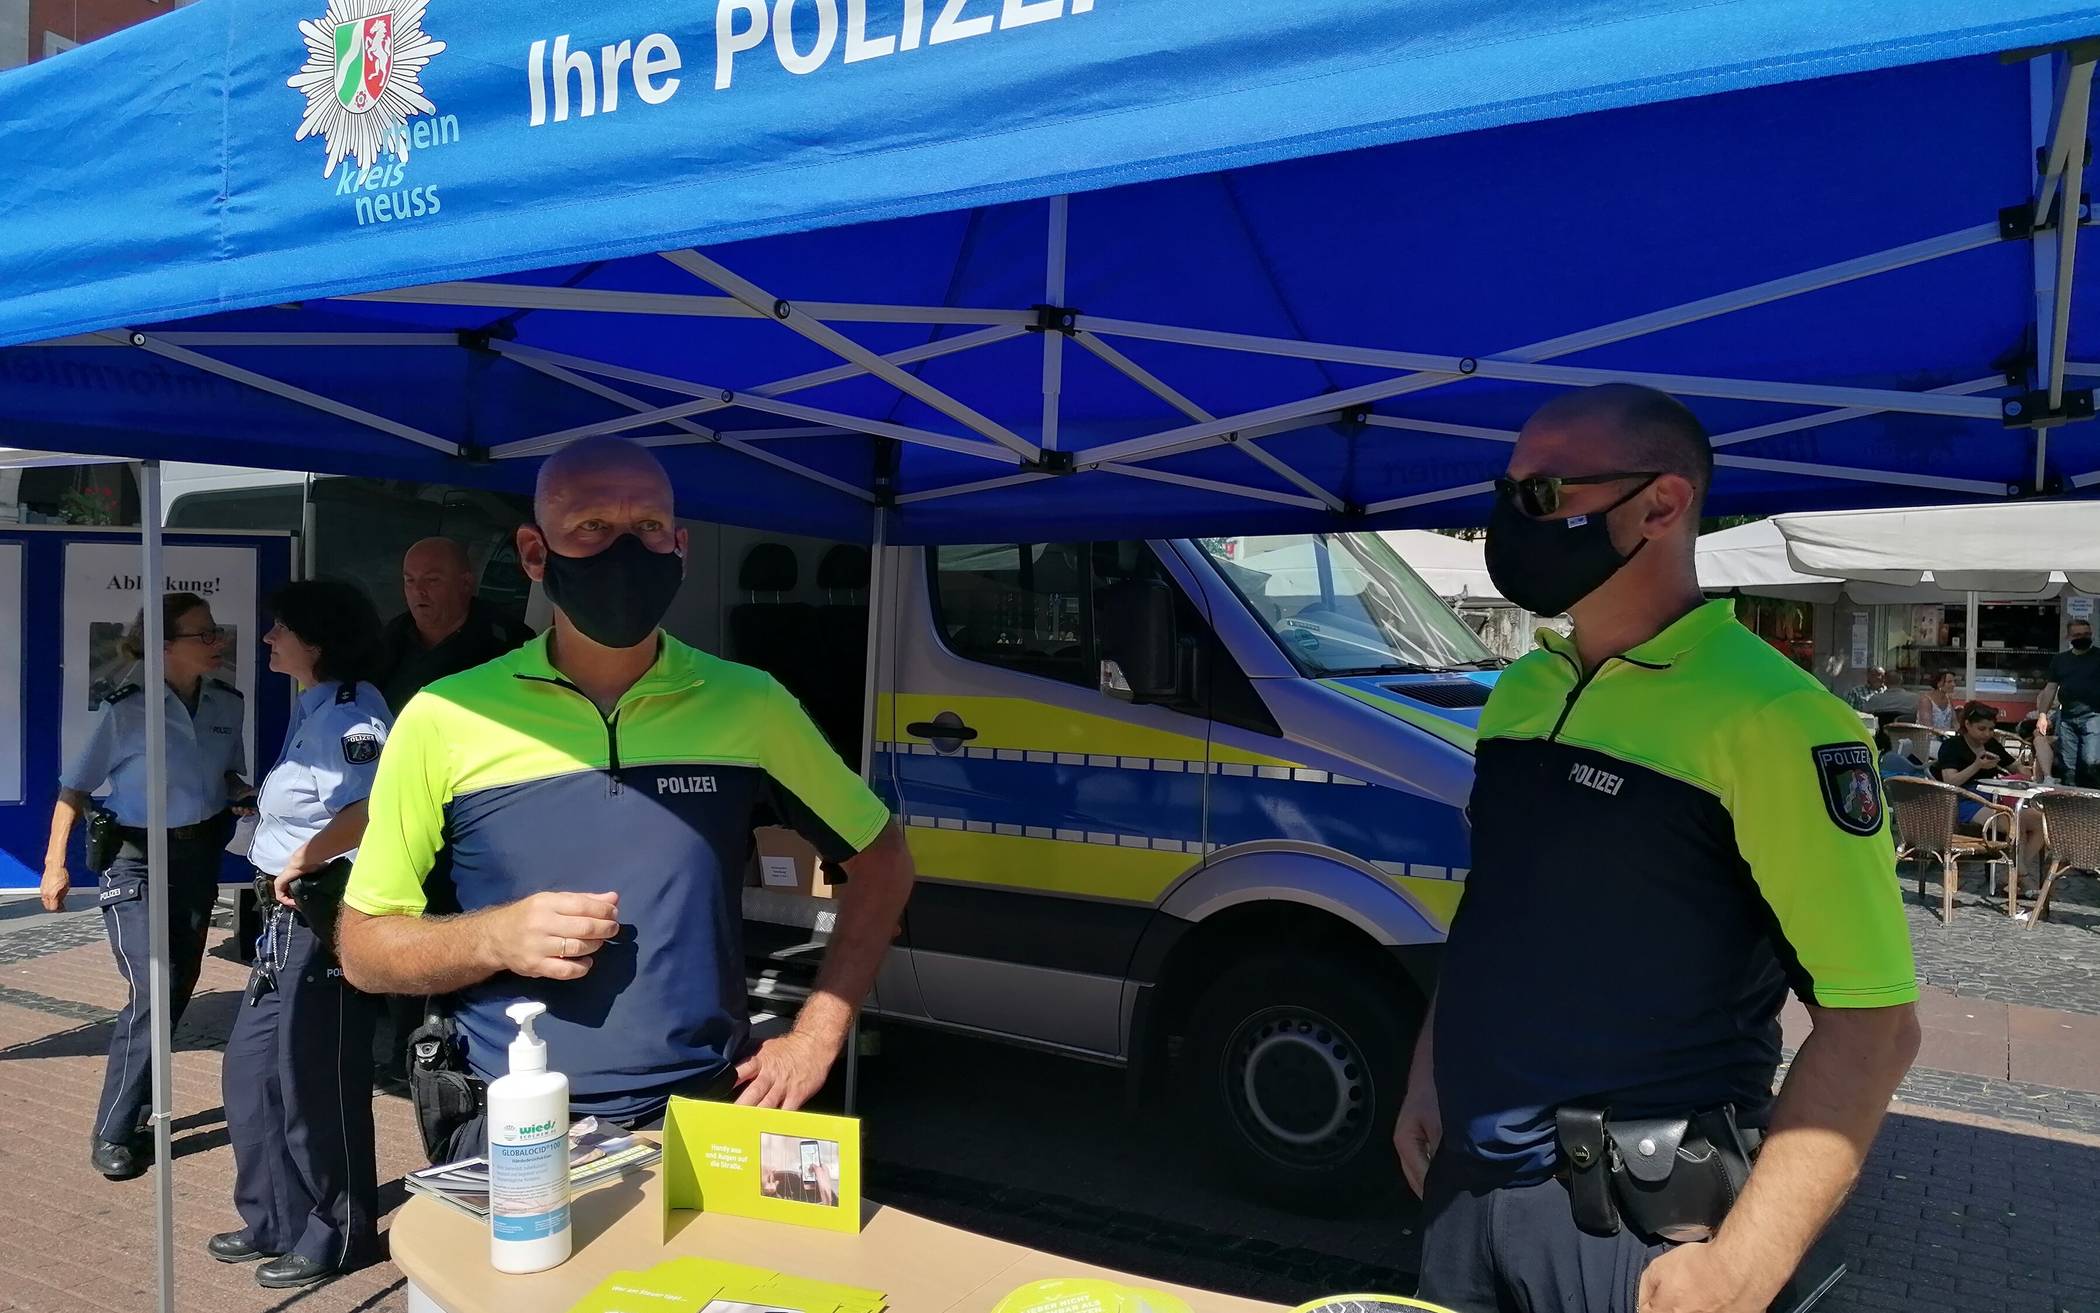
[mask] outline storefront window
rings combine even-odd
[[[1976,688],[1961,690],[1968,696],[1993,704],[2009,717],[2030,711],[2043,684],[2049,659],[2061,646],[2061,602],[2051,599],[2031,602],[1982,602],[1979,606]],[[1968,621],[1966,604],[1875,606],[1873,624],[1893,684],[1920,690],[1941,672],[1953,672],[1959,689],[1966,678]]]

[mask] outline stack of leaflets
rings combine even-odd
[[[617,1130],[601,1130],[594,1118],[585,1118],[571,1127],[570,1138],[571,1193],[624,1176],[656,1162],[661,1156],[660,1147]],[[411,1172],[404,1180],[410,1193],[426,1195],[480,1220],[486,1220],[490,1214],[488,1161],[482,1156]]]
[[[887,1298],[879,1292],[789,1276],[757,1268],[693,1257],[665,1261],[646,1271],[617,1271],[571,1308],[571,1313],[883,1313]]]

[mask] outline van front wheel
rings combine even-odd
[[[1392,1189],[1401,1176],[1391,1143],[1422,1008],[1408,987],[1347,957],[1328,959],[1275,953],[1244,961],[1222,974],[1198,1001],[1192,1015],[1183,1087],[1205,1141],[1206,1157],[1251,1193],[1306,1211],[1333,1211]]]

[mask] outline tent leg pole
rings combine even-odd
[[[861,774],[872,788],[878,784],[875,773],[875,746],[882,724],[878,709],[882,690],[880,677],[888,627],[886,621],[887,585],[886,552],[887,509],[879,506],[873,511],[868,598],[869,616],[868,641],[864,670],[863,728],[861,750]],[[857,1114],[861,1012],[856,1009],[847,1039],[845,1112],[849,1117]]]
[[[152,1056],[151,1079],[151,1113],[156,1191],[158,1308],[164,1313],[175,1310],[171,1149],[172,1062],[170,1009],[170,888],[168,861],[164,633],[161,596],[165,576],[161,524],[161,469],[158,460],[146,460],[138,466],[142,528],[141,599],[143,614],[143,684],[147,701],[145,744],[149,773],[147,828],[148,876],[147,906],[150,926],[149,1004]]]
[[[1976,691],[1979,613],[1979,594],[1972,590],[1966,593],[1966,632],[1965,637],[1966,675],[1965,686],[1967,700],[1974,700],[1977,695]]]
[[[1041,446],[1046,450],[1057,450],[1062,377],[1062,358],[1065,334],[1055,328],[1046,328],[1042,333],[1044,350],[1042,387],[1043,403]],[[1045,289],[1045,304],[1062,308],[1066,297],[1067,228],[1069,197],[1064,195],[1050,197]]]

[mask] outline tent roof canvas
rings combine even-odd
[[[343,77],[342,32],[373,36],[366,0],[201,0],[149,24],[0,78],[0,139],[16,166],[0,259],[0,441],[20,447],[525,487],[538,456],[586,433],[622,432],[662,448],[689,514],[836,536],[913,542],[1478,524],[1516,426],[1556,388],[1630,377],[1684,394],[1720,444],[1716,514],[2100,488],[2100,429],[2074,416],[2092,376],[2091,244],[2057,221],[2056,196],[2078,194],[2086,116],[2100,8],[2049,0],[1706,4],[1691,0],[1550,0],[1523,27],[1442,4],[1323,0],[1291,4],[972,0],[977,12],[873,0],[859,29],[824,28],[830,0],[787,6],[789,30],[758,34],[768,6],[726,5],[739,18],[618,0],[581,15],[395,0],[389,42]],[[2003,423],[2007,405],[2067,416],[2045,429]]]

